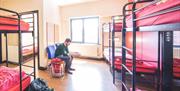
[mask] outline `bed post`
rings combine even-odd
[[[0,65],[2,62],[2,33],[0,33]]]
[[[6,67],[8,67],[8,40],[7,33],[4,33],[6,44]]]
[[[16,13],[18,17],[18,40],[19,48],[18,46],[19,50],[19,62],[20,76],[20,91],[22,91],[22,59],[23,61],[22,56],[22,39],[21,41],[22,36],[20,26],[20,15],[17,13]]]
[[[36,64],[35,61],[36,63],[35,52],[35,23],[34,25],[35,21],[35,17],[33,12],[33,34],[32,32],[33,36],[33,64],[34,78],[35,81],[36,77]]]
[[[103,23],[102,26],[102,53],[104,53],[104,27],[105,23]],[[104,59],[104,54],[103,57]]]
[[[133,72],[132,79],[132,91],[135,91],[136,89],[136,35],[137,27],[136,29],[137,25],[136,27],[136,21],[133,21],[136,19],[136,15],[134,11],[135,11],[136,3],[133,3],[132,10],[132,18],[133,32],[133,56],[132,60],[133,58],[132,62],[133,60],[132,71]]]
[[[115,57],[114,51],[115,49],[114,50],[115,46],[115,42],[114,40],[115,34],[115,25],[114,16],[113,18],[112,21],[113,19],[112,25],[113,23],[112,35],[112,39],[111,37],[112,41],[112,65],[113,79],[113,84],[115,84],[115,59],[114,61]]]
[[[163,91],[172,91],[172,87],[173,75],[173,31],[165,31],[167,32],[163,32],[162,35],[162,78],[161,76],[162,80],[161,89]]]
[[[133,3],[134,2],[130,2],[126,4],[123,6],[123,20],[122,35],[122,59],[121,70],[122,68],[121,72],[122,80],[121,78],[122,82],[121,80],[122,84],[122,91],[128,91],[129,90],[126,84],[126,70],[128,70],[129,72],[129,70],[126,66],[126,49],[127,51],[126,42],[126,19],[127,13],[126,15],[127,12],[125,11],[132,11],[130,10],[126,10],[126,9],[128,5],[132,5]]]
[[[157,89],[155,90],[160,91],[159,87],[160,89],[160,85],[161,81],[160,83],[161,79],[160,81],[160,74],[161,76],[160,72],[161,73],[160,69],[161,65],[160,62],[161,64],[161,41],[162,43],[161,38],[162,34],[159,30],[158,33],[158,57],[157,70],[157,74],[156,78],[157,76],[157,81],[156,86],[157,84]]]
[[[37,50],[38,55],[37,53],[38,57],[37,55],[38,65],[38,69],[40,69],[40,54],[39,50],[40,52],[39,44],[40,46],[39,39],[40,41],[39,32],[40,34],[39,27],[39,11],[37,9],[36,13],[37,11],[37,46],[38,44],[37,48],[38,52]]]
[[[111,35],[111,27],[110,29],[111,23],[109,21],[108,26],[109,30],[109,34],[108,38],[109,44],[108,43],[109,47],[109,55],[110,67],[110,72],[112,70],[111,65],[112,65],[111,62],[111,39],[110,41]]]

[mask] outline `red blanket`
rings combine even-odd
[[[2,66],[0,68],[0,90],[2,91],[6,91],[10,88],[11,88],[18,83],[19,83],[20,79],[19,75],[20,77],[19,71],[15,69],[9,68]],[[26,74],[23,72],[22,75],[23,76]]]

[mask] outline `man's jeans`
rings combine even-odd
[[[56,57],[59,58],[65,62],[65,71],[68,71],[71,67],[73,57],[71,56],[65,56],[61,55]]]

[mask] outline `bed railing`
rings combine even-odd
[[[129,16],[129,12],[131,11],[132,19],[132,26],[129,31],[132,31],[133,33],[133,41],[132,46],[133,46],[132,50],[133,58],[133,65],[132,67],[133,71],[129,73],[132,73],[132,91],[135,91],[136,89],[136,59],[137,61],[136,54],[136,32],[139,31],[147,31],[158,32],[158,60],[158,68],[157,72],[158,70],[157,78],[158,76],[157,87],[157,91],[163,90],[164,91],[168,91],[172,90],[172,87],[169,85],[172,85],[172,66],[171,68],[173,61],[171,60],[173,60],[172,56],[173,52],[172,53],[173,45],[172,47],[173,32],[171,31],[179,31],[180,29],[180,23],[169,24],[165,24],[148,26],[137,27],[136,22],[136,21],[148,18],[159,15],[175,11],[179,11],[180,9],[180,7],[178,6],[174,7],[158,12],[152,13],[148,15],[136,18],[136,13],[149,6],[156,3],[158,1],[148,0],[142,0],[140,1],[127,3],[123,8],[123,13],[124,17],[123,21],[122,40],[122,65],[124,65],[120,67],[122,67],[122,82],[123,86],[122,87],[122,91],[129,90],[131,89],[127,88],[125,78],[126,80],[126,72],[130,71],[127,67],[123,67],[126,66],[126,40],[126,32],[128,29],[126,26],[126,17]],[[145,3],[147,2],[151,2],[146,5],[145,6],[138,9],[136,7],[137,4],[141,3]],[[165,67],[161,68],[165,71],[162,71],[163,76],[160,76],[161,73],[160,68],[160,62],[161,58],[163,60],[163,64],[161,64]],[[128,9],[127,11],[127,7],[130,5],[132,5],[132,9]],[[168,64],[170,65],[167,65]],[[159,80],[160,79],[162,80]]]

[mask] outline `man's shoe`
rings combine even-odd
[[[74,71],[76,70],[73,68],[69,68],[69,70]]]
[[[72,74],[74,74],[72,72],[68,71],[65,73]]]

